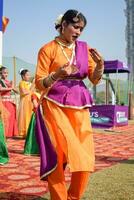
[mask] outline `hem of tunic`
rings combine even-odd
[[[92,107],[92,105],[91,104],[87,104],[82,106],[77,106],[69,105],[65,105],[56,101],[57,100],[54,100],[45,95],[44,98],[56,104],[61,107],[68,108],[78,109],[82,109]]]
[[[76,169],[71,169],[69,165],[69,163],[67,163],[69,169],[71,173],[76,172],[82,171],[85,172],[83,171],[88,172],[94,172],[95,168],[94,166],[86,168],[87,169],[82,168]]]

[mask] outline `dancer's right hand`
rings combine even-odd
[[[55,71],[54,78],[57,79],[64,78],[68,76],[72,73],[72,69],[70,65],[68,64],[70,63],[67,63],[61,67],[60,66],[56,72]]]

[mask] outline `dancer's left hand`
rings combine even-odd
[[[95,49],[92,48],[88,51],[90,51],[90,54],[93,59],[99,66],[103,66],[104,65],[104,61],[100,53],[97,53],[99,52]]]

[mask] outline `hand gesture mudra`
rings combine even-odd
[[[90,51],[90,54],[94,61],[100,66],[104,65],[104,61],[101,55],[100,56],[100,52],[99,54],[96,49],[91,48],[89,51]]]
[[[54,76],[55,76],[56,79],[64,78],[70,75],[71,74],[76,72],[77,71],[77,67],[73,66],[75,65],[69,65],[71,64],[67,63],[61,67],[59,67],[59,68],[56,72]]]

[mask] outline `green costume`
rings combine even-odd
[[[29,155],[39,155],[39,150],[38,145],[36,141],[35,130],[35,114],[34,111],[31,117],[30,123],[29,125],[27,134],[24,148],[24,154]]]
[[[3,123],[2,122],[0,118],[0,165],[2,165],[6,164],[9,160],[8,152],[5,140],[4,131]]]

